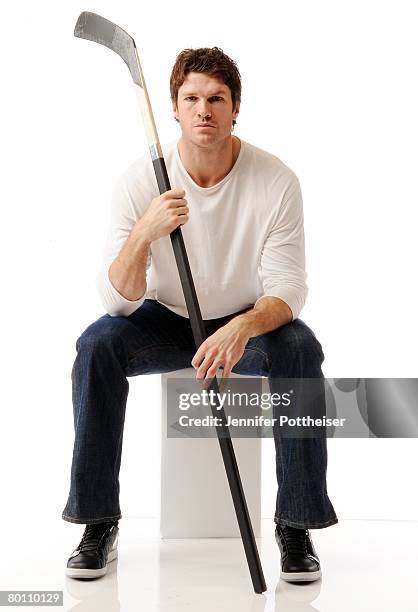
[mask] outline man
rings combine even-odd
[[[127,376],[173,371],[193,365],[198,379],[212,378],[221,367],[225,381],[231,372],[247,375],[269,376],[269,383],[280,378],[324,378],[320,367],[325,356],[313,332],[298,317],[307,296],[301,187],[295,174],[278,158],[232,135],[241,102],[241,78],[236,64],[218,48],[186,49],[178,55],[171,74],[170,87],[174,116],[181,126],[181,138],[162,147],[173,189],[160,196],[148,154],[128,168],[117,183],[112,203],[111,223],[98,288],[107,313],[89,326],[77,340],[77,354],[72,373],[75,436],[70,493],[62,517],[65,521],[87,524],[82,540],[67,562],[67,574],[74,577],[96,577],[105,574],[109,562],[117,556],[118,521],[121,517],[119,502],[119,474],[126,401],[128,393]],[[276,536],[281,553],[282,577],[288,580],[317,580],[321,575],[320,562],[314,550],[309,529],[326,527],[339,522],[326,490],[327,439],[275,438],[278,488],[275,516]],[[169,234],[181,225],[208,337],[196,351]]]

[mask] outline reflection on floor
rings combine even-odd
[[[341,520],[339,524],[323,530],[311,530],[313,541],[322,563],[323,579],[313,583],[289,584],[279,579],[279,553],[274,538],[273,521],[263,520],[262,537],[258,543],[268,589],[262,596],[253,593],[241,541],[237,539],[160,540],[158,519],[123,518],[120,522],[119,559],[112,563],[106,576],[92,581],[75,580],[65,576],[65,561],[80,539],[85,526],[59,522],[38,536],[33,532],[14,534],[18,541],[30,543],[23,550],[21,546],[11,547],[1,569],[2,589],[64,590],[64,610],[75,612],[185,611],[202,612],[314,612],[375,611],[384,612],[398,608],[405,612],[418,611],[418,592],[416,587],[417,559],[417,522]]]

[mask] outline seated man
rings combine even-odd
[[[162,147],[171,183],[177,187],[159,196],[151,160],[148,153],[126,170],[118,182],[113,197],[111,221],[102,270],[99,276],[99,290],[107,314],[91,324],[77,340],[77,355],[72,372],[75,436],[70,492],[61,518],[72,523],[87,524],[82,540],[67,562],[67,574],[74,577],[96,577],[105,574],[109,562],[117,556],[118,520],[122,517],[119,502],[119,473],[129,376],[173,371],[193,365],[198,379],[212,378],[220,367],[226,380],[231,372],[275,378],[323,378],[321,367],[324,357],[321,345],[307,325],[298,317],[307,295],[304,247],[303,206],[299,182],[295,174],[277,157],[232,135],[241,100],[241,78],[236,64],[218,48],[186,49],[178,55],[169,80],[173,110],[181,129],[181,138]],[[320,562],[314,550],[309,530],[334,525],[338,520],[328,496],[326,484],[327,451],[326,439],[275,438],[278,491],[275,513],[276,535],[281,554],[282,578],[289,580],[317,580],[321,575]],[[208,337],[196,350],[169,234],[180,224]]]

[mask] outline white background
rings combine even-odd
[[[94,283],[107,229],[111,190],[119,174],[147,148],[129,72],[117,55],[97,45],[73,38],[73,27],[81,10],[96,11],[128,30],[136,39],[162,143],[179,136],[179,128],[172,117],[168,83],[175,57],[184,47],[219,46],[238,63],[243,81],[242,104],[235,135],[280,157],[299,176],[304,200],[309,297],[301,317],[315,332],[325,351],[324,374],[330,377],[417,377],[416,213],[418,193],[416,165],[418,140],[416,59],[418,50],[414,1],[305,1],[259,2],[244,6],[234,2],[112,2],[44,2],[7,4],[2,10],[1,216],[2,306],[2,427],[1,452],[2,516],[11,522],[42,517],[59,522],[68,493],[73,437],[70,372],[75,356],[75,340],[89,324],[104,313]],[[328,490],[339,518],[418,519],[415,472],[418,456],[417,440],[329,440]],[[127,409],[121,475],[121,501],[123,516],[156,516],[159,512],[160,376],[129,379],[131,390]],[[264,441],[263,516],[273,517],[275,478],[272,440]]]

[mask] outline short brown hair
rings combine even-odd
[[[218,47],[207,48],[185,49],[178,54],[170,78],[170,91],[172,102],[177,105],[178,91],[184,82],[187,76],[191,72],[205,73],[222,81],[229,87],[231,94],[233,109],[235,109],[236,104],[241,101],[241,77],[236,63]]]

